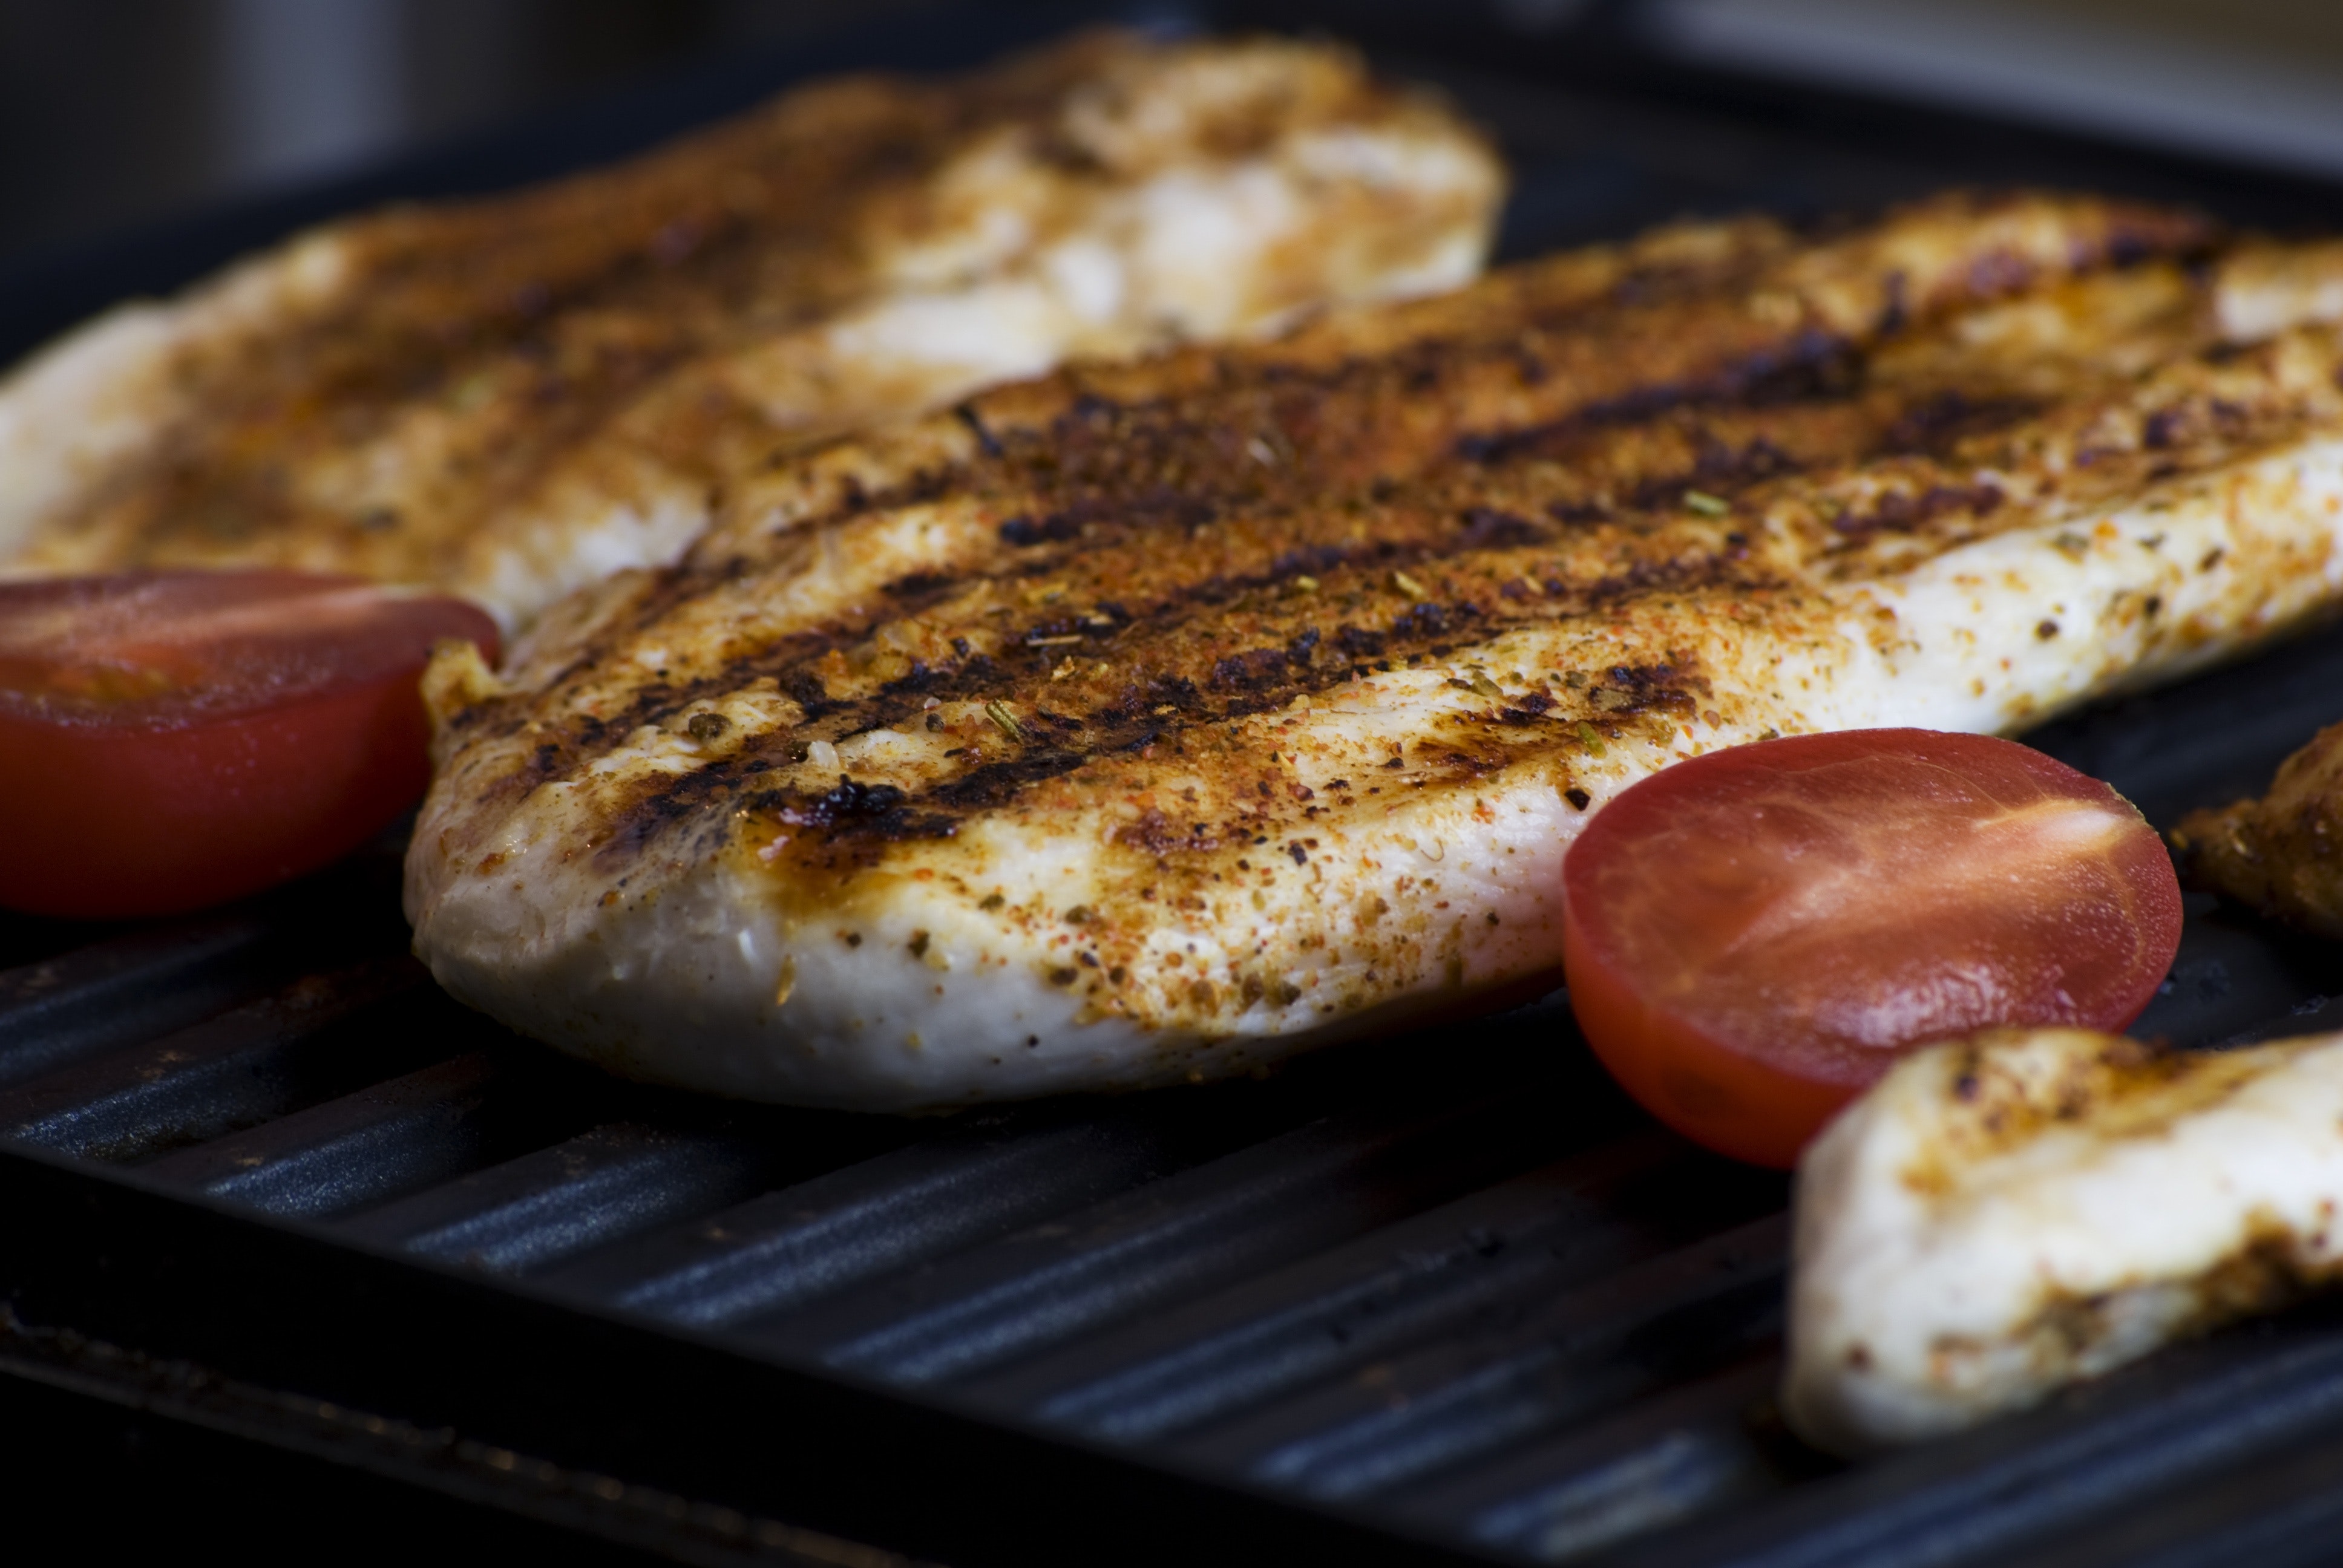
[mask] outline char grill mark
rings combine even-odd
[[[1930,454],[1945,452],[1961,442],[2017,425],[2044,412],[2041,398],[2007,395],[1974,395],[1952,388],[1933,393],[1900,413],[1886,432],[1883,446],[1889,451]]]
[[[1352,430],[1338,417],[1347,407],[1375,408],[1394,386],[1412,394],[1478,369],[1507,367],[1524,387],[1544,387],[1556,373],[1524,337],[1573,330],[1590,315],[1625,300],[1648,305],[1745,286],[1787,246],[1788,236],[1770,224],[1746,220],[1713,234],[1714,243],[1688,256],[1674,253],[1684,236],[1668,236],[1606,256],[1580,252],[1523,266],[1482,285],[1473,299],[1427,300],[1304,332],[1290,342],[1233,356],[1191,350],[1140,367],[1073,366],[1040,380],[995,390],[970,401],[966,417],[983,432],[979,449],[1012,482],[1049,484],[1069,471],[1077,488],[1087,475],[1113,490],[1136,468],[1192,462],[1215,481],[1252,436],[1284,442],[1288,458],[1324,460]],[[1378,326],[1389,335],[1388,344],[1373,342]],[[1149,449],[1133,459],[1134,443]]]
[[[1930,484],[1924,488],[1890,490],[1881,495],[1867,512],[1842,511],[1830,519],[1833,529],[1856,538],[1881,532],[1911,533],[1945,517],[1964,515],[1981,519],[1989,518],[2006,498],[2003,490],[1987,480],[1971,484]]]
[[[1164,746],[1177,752],[1189,733],[1283,708],[1300,697],[1322,695],[1352,678],[1362,666],[1348,657],[1319,658],[1321,648],[1372,646],[1378,668],[1421,664],[1504,630],[1565,622],[1608,603],[1665,588],[1685,590],[1756,584],[1720,552],[1634,565],[1574,590],[1562,588],[1534,602],[1506,599],[1488,585],[1563,569],[1536,548],[1466,550],[1419,567],[1423,599],[1388,587],[1361,590],[1347,612],[1376,624],[1373,632],[1292,598],[1256,608],[1235,628],[1183,617],[1140,618],[1114,645],[1111,676],[1052,681],[1047,662],[1017,669],[988,661],[889,685],[855,704],[830,709],[817,728],[829,739],[915,723],[928,698],[1001,701],[1038,715],[1008,758],[988,759],[953,779],[891,797],[887,811],[825,812],[792,790],[766,790],[741,803],[840,845],[950,836],[961,819],[1010,802],[1029,787],[1074,772],[1094,759]],[[732,793],[689,772],[646,784],[625,810],[609,854],[629,853],[696,812],[730,811]],[[1605,725],[1653,711],[1688,715],[1695,706],[1681,669],[1623,667],[1609,673]],[[1492,703],[1488,721],[1518,731],[1548,720],[1556,700],[1534,691]],[[1449,771],[1476,776],[1503,764],[1507,752],[1449,748],[1432,759]],[[754,754],[803,756],[804,738],[763,739]]]
[[[834,152],[806,157],[793,115],[768,116],[618,170],[505,202],[389,215],[360,224],[354,235],[362,282],[339,307],[297,329],[240,370],[241,388],[158,462],[152,484],[118,483],[100,501],[141,548],[163,548],[182,532],[236,538],[284,526],[305,508],[287,488],[287,434],[296,447],[367,439],[421,396],[437,391],[464,404],[493,386],[497,399],[528,414],[465,457],[482,508],[525,490],[537,474],[659,377],[702,347],[744,297],[759,297],[783,320],[813,319],[848,297],[832,242],[794,215],[838,213],[875,183],[916,178],[974,124],[1011,106],[1004,101],[898,92],[859,106],[869,135],[830,137]],[[762,425],[748,408],[709,408],[703,437],[720,446],[729,427]],[[791,177],[778,187],[757,159],[782,161]],[[796,287],[777,298],[766,279],[788,275]],[[286,421],[314,409],[307,435]]]
[[[1492,434],[1468,433],[1454,438],[1453,456],[1470,463],[1499,465],[1590,430],[1610,426],[1641,424],[1668,414],[1722,407],[1749,408],[1842,397],[1861,380],[1863,357],[1857,344],[1828,333],[1802,329],[1783,341],[1765,343],[1749,348],[1741,358],[1713,366],[1694,364],[1681,377],[1588,401],[1556,418],[1531,427]],[[1606,357],[1609,346],[1596,346],[1589,357]],[[1647,347],[1632,339],[1623,351]],[[1701,323],[1686,323],[1696,333]]]
[[[984,498],[1001,512],[997,545],[1032,554],[1020,568],[1038,574],[1055,546],[1091,548],[1101,535],[1143,524],[1191,529],[1225,512],[1387,496],[1398,478],[1436,470],[1465,430],[1498,422],[1523,437],[1502,464],[1567,465],[1534,509],[1568,522],[1678,499],[1686,487],[1737,487],[1795,467],[1826,466],[1882,447],[1905,447],[1946,422],[1943,388],[1858,387],[1859,376],[1839,373],[1809,387],[1805,402],[1756,396],[1767,384],[1746,381],[1753,402],[1691,407],[1652,396],[1652,377],[1784,353],[1814,337],[1789,295],[1765,292],[1765,280],[1814,289],[1815,251],[1788,260],[1758,245],[1732,263],[1649,291],[1633,312],[1599,315],[1538,349],[1542,372],[1527,400],[1520,377],[1521,323],[1502,307],[1517,281],[1503,276],[1454,299],[1416,307],[1467,317],[1448,337],[1406,341],[1384,357],[1284,345],[1254,351],[1191,351],[1133,367],[1088,367],[973,398],[945,420],[985,431],[977,457],[945,473],[922,465],[894,487],[867,495],[852,481],[828,522],[955,495]],[[736,525],[712,530],[679,569],[659,576],[612,632],[646,628],[712,582],[749,568],[770,571],[820,518],[774,539],[757,537],[753,486],[735,507]],[[2116,256],[2186,254],[2207,244],[2210,231],[2187,217],[2084,204],[2066,215],[2067,265],[2082,275]],[[2014,287],[2006,257],[1982,269],[1956,238],[1927,297],[1936,315]],[[1863,268],[1859,244],[1835,283],[1839,313],[1856,320],[1905,286]],[[1639,422],[1581,417],[1601,397],[1649,398],[1655,412]],[[1972,209],[1942,200],[1901,221],[1922,231]],[[961,578],[998,568],[980,553],[956,564]],[[941,596],[951,571],[934,571],[917,585]],[[2016,399],[1994,404],[1997,420],[2017,417]],[[1436,398],[1417,389],[1427,374],[1442,378]],[[1476,312],[1464,303],[1483,293],[1498,297]]]
[[[1168,551],[1140,531],[1079,555],[1063,601],[1080,608],[990,623],[1000,654],[971,653],[948,664],[921,663],[856,697],[836,697],[814,665],[871,649],[868,623],[804,632],[687,684],[639,686],[628,710],[600,729],[614,741],[642,725],[663,723],[690,705],[768,676],[800,704],[824,739],[901,724],[927,701],[1025,695],[1029,681],[1038,700],[1097,684],[1089,678],[1052,683],[1048,673],[1064,658],[1110,660],[1118,672],[1110,683],[1150,693],[1220,692],[1244,705],[1322,689],[1363,662],[1434,653],[1493,615],[1506,621],[1574,613],[1657,583],[1706,580],[1735,568],[1725,530],[1702,519],[1664,516],[1567,529],[1499,508],[1472,504],[1469,491],[1463,505],[1378,508],[1360,540],[1348,536],[1358,519],[1341,514],[1284,514],[1232,521],[1226,552]],[[1527,580],[1541,597],[1533,607],[1502,590]],[[1308,594],[1290,591],[1304,577],[1317,584]],[[1543,547],[1574,545],[1566,559]],[[1106,598],[1111,591],[1131,594],[1134,605]]]
[[[1028,415],[968,405],[987,439],[959,475],[916,477],[925,497],[980,496],[1002,518],[970,538],[966,558],[896,583],[899,612],[945,611],[970,586],[1065,579],[1063,611],[988,622],[990,651],[959,635],[950,659],[916,660],[903,675],[836,689],[826,675],[870,650],[871,615],[798,632],[679,684],[638,687],[607,739],[769,674],[807,713],[789,748],[906,723],[930,700],[1008,700],[1071,706],[1085,728],[1024,749],[1014,767],[979,762],[939,806],[978,810],[1115,749],[1147,746],[1322,691],[1362,668],[1439,657],[1505,626],[1563,618],[1655,589],[1779,580],[1749,558],[1740,523],[1680,516],[1686,491],[1780,487],[1784,472],[1842,470],[1914,431],[1973,427],[1972,410],[1948,418],[1940,388],[1864,387],[1840,338],[1824,344],[1802,306],[1789,320],[1754,311],[1738,286],[1608,315],[1563,345],[1539,344],[1537,387],[1554,406],[1603,416],[1547,422],[1508,459],[1438,467],[1478,397],[1501,391],[1522,414],[1519,343],[1438,341],[1383,359],[1340,358],[1316,377],[1228,353],[1204,362],[1251,369],[1184,399],[1120,400],[1066,377],[997,396]],[[1742,402],[1694,408],[1664,385],[1618,387],[1638,369],[1668,377],[1686,363],[1759,367],[1731,383]],[[722,576],[759,569],[736,553],[667,573],[637,609],[639,629]],[[1959,499],[1986,511],[1985,492],[1951,477],[1920,491],[1918,524],[1953,527]],[[1936,303],[2018,287],[2012,270],[1951,266]],[[664,783],[647,789],[628,819],[663,824],[690,811]],[[1105,658],[1111,672],[1049,678],[1065,658]],[[2077,266],[2097,265],[2114,243],[2104,236],[2074,245]],[[2203,232],[2177,223],[2161,230],[2166,251],[2199,242]],[[1784,367],[1825,367],[1784,397]],[[1865,531],[1821,530],[1835,548],[1860,548]],[[1900,286],[1868,276],[1855,289],[1885,298]],[[769,763],[797,759],[762,740],[748,754]],[[876,813],[892,836],[912,834],[911,818]],[[884,495],[852,498],[857,509],[884,514]],[[1516,704],[1507,724],[1534,725],[1540,712]],[[803,528],[778,541],[783,555],[807,548]],[[1300,578],[1320,579],[1304,602],[1289,593]],[[1439,400],[1416,392],[1427,374],[1442,384]],[[1112,598],[1118,612],[1094,623],[1091,608]],[[850,833],[858,818],[836,818],[823,830]],[[1388,470],[1433,470],[1395,486]],[[1062,397],[1041,418],[1031,404]]]
[[[1584,592],[1593,603],[1658,583],[1691,580],[1680,558],[1736,550],[1733,528],[1704,528],[1684,515],[1687,494],[1729,498],[1786,475],[1815,472],[1820,481],[1875,454],[1901,452],[1916,414],[1954,427],[1942,390],[1894,387],[1843,392],[1825,403],[1670,413],[1646,426],[1580,428],[1574,443],[1548,445],[1535,466],[1514,472],[1465,467],[1413,487],[1401,501],[1329,498],[1306,509],[1239,511],[1220,534],[1224,550],[1208,558],[1195,537],[1216,515],[1185,498],[1143,494],[1121,508],[1095,499],[1037,523],[1020,511],[957,572],[925,571],[887,585],[890,614],[916,616],[942,607],[976,579],[1043,578],[1071,563],[1075,574],[1065,598],[1083,609],[1008,624],[999,640],[1011,665],[1020,650],[1094,651],[1142,623],[1180,628],[1192,616],[1305,578],[1350,580],[1379,571],[1408,571],[1462,552],[1544,539],[1611,550],[1612,564],[1592,573],[1536,562],[1494,587],[1500,597],[1525,583],[1550,596]],[[680,688],[640,688],[617,736],[756,677],[771,676],[817,719],[847,714],[840,734],[901,720],[920,699],[979,697],[998,692],[1006,678],[1002,662],[980,656],[942,667],[919,666],[872,699],[838,700],[805,666],[835,651],[859,651],[874,627],[868,621],[805,631]],[[1997,493],[1949,473],[1907,498],[1893,493],[1871,507],[1841,506],[1830,519],[1837,532],[1853,537],[1993,509]],[[1354,666],[1380,658],[1404,603],[1377,619],[1349,618],[1319,629]],[[2007,427],[2023,404],[2004,398],[1987,421],[1968,420],[1952,447]],[[647,622],[693,586],[674,573],[643,612]],[[1136,613],[1106,595],[1158,583],[1156,596]],[[1184,582],[1164,568],[1175,557],[1182,566],[1210,558],[1215,569]],[[1664,558],[1652,558],[1654,531],[1683,535]],[[1183,549],[1167,553],[1153,536],[1174,528],[1188,537]],[[1414,651],[1436,643],[1440,628],[1430,626]],[[1208,670],[1212,684],[1230,686],[1234,677]]]
[[[1017,537],[1043,543],[1101,509],[1130,508],[1141,497],[1178,496],[1192,508],[1266,504],[1411,478],[1458,456],[1497,464],[1609,425],[1639,425],[1674,412],[1843,397],[1860,377],[1860,356],[1872,344],[1965,307],[2005,297],[2063,268],[2078,276],[2136,256],[2187,254],[2208,244],[2212,231],[2187,216],[2082,203],[2065,214],[2064,255],[2023,258],[1989,236],[1947,236],[1923,286],[1855,242],[1781,256],[1758,249],[1735,266],[1687,273],[1598,312],[1588,298],[1526,321],[1497,299],[1441,332],[1376,355],[1309,349],[1307,345],[1186,355],[1132,370],[1079,369],[970,399],[965,408],[988,437],[947,481],[952,488],[1028,498],[1011,508]],[[1954,226],[1995,206],[1951,200],[1926,205],[1885,233]],[[878,506],[908,504],[911,492],[891,488],[870,498]],[[1885,304],[1918,287],[1920,305],[1891,312]]]
[[[1590,576],[1584,562],[1559,562],[1547,547],[1475,548],[1467,540],[1480,518],[1466,511],[1442,554],[1426,548],[1413,558],[1410,584],[1363,582],[1348,564],[1335,567],[1317,595],[1282,597],[1206,615],[1192,598],[1173,613],[1135,612],[1115,630],[1111,677],[1051,680],[1049,658],[932,673],[924,689],[1071,711],[1074,723],[930,790],[910,792],[901,814],[820,824],[838,840],[940,836],[960,817],[1005,803],[1031,784],[1073,772],[1092,758],[1153,743],[1179,747],[1187,733],[1279,708],[1348,680],[1356,666],[1348,658],[1320,660],[1322,648],[1363,656],[1383,667],[1442,658],[1510,628],[1567,622],[1609,603],[1643,599],[1658,591],[1752,590],[1785,580],[1740,563],[1732,548],[1684,547],[1720,537],[1708,524],[1668,516],[1567,530],[1567,539],[1612,535],[1620,548],[1612,570]],[[2188,471],[2298,432],[2312,419],[2343,415],[2343,335],[2204,357],[2112,397],[2086,399],[2008,437],[1973,440],[1950,463],[1920,458],[1851,464],[1821,480],[1795,479],[1746,502],[1774,514],[1795,570],[1860,548],[1875,533],[1933,538],[1936,548],[1990,527],[2008,498],[1997,486],[1964,481],[1979,465],[2021,470],[2052,484],[2096,453],[2096,484],[2113,492],[2137,488],[2147,463]],[[1697,674],[1660,667],[1610,671],[1606,715],[1690,711]],[[721,781],[652,787],[626,814],[625,840],[632,847],[725,796]],[[898,721],[918,709],[912,687],[900,685],[834,711],[825,727],[840,736]],[[1503,751],[1447,749],[1436,760],[1469,774],[1503,765]],[[1513,701],[1489,710],[1495,725],[1529,729],[1553,710]],[[1551,572],[1536,600],[1491,591],[1491,588]],[[1851,527],[1852,497],[1868,494],[1872,509]],[[2176,431],[2198,432],[2194,445],[2177,446]]]
[[[1124,351],[1183,337],[1245,336],[1286,308],[1457,279],[1473,267],[1500,176],[1483,140],[1428,98],[1378,84],[1339,47],[1272,40],[1166,43],[1101,32],[964,77],[917,82],[864,77],[806,85],[726,126],[585,178],[480,202],[377,215],[334,224],[158,312],[159,347],[126,378],[139,431],[115,437],[101,484],[59,462],[0,518],[10,553],[37,569],[295,562],[449,588],[488,602],[510,628],[604,565],[673,559],[722,487],[850,428],[962,396],[987,368]],[[1264,179],[1294,196],[1267,225],[1213,246],[1215,293],[1187,290],[1193,255],[1156,266],[1155,226],[1206,224]],[[1104,313],[1086,308],[1050,257],[1089,243],[1103,246],[1130,285]],[[1300,168],[1318,137],[1354,137],[1407,160],[1397,176]],[[971,357],[956,331],[906,337],[900,323],[937,311],[984,329]],[[963,404],[959,438],[998,450],[981,411]],[[1002,287],[1039,301],[1009,322],[987,303]],[[45,407],[57,400],[38,377],[18,387]],[[890,489],[917,494],[917,476],[893,475]],[[1004,210],[1020,237],[994,245]]]

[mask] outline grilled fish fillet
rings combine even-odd
[[[2005,731],[2119,686],[2197,665],[2301,623],[2343,590],[2343,342],[2315,326],[2228,347],[2224,319],[2321,260],[2258,250],[2185,267],[2213,238],[2186,217],[2087,200],[1936,201],[1817,246],[1719,230],[1505,272],[1453,298],[1325,322],[1287,343],[1066,375],[975,399],[954,417],[828,451],[752,485],[675,569],[619,578],[550,615],[502,676],[456,652],[433,666],[440,767],[407,862],[417,949],[449,991],[519,1029],[630,1074],[758,1098],[881,1111],[1252,1071],[1296,1050],[1553,983],[1561,856],[1589,810],[1674,759],[1777,732],[1889,724]]]
[[[2282,764],[2266,797],[2191,813],[2170,834],[2185,877],[2193,885],[2227,894],[2258,911],[2331,939],[2343,940],[2343,723],[2327,728]]]
[[[1825,1131],[1800,1164],[1785,1412],[1804,1435],[1849,1455],[1937,1435],[2038,1401],[2066,1382],[2114,1369],[2175,1338],[2287,1302],[2343,1271],[2343,1235],[2333,1221],[2343,1201],[2343,1036],[2328,1035],[2217,1053],[2168,1052],[2084,1030],[2002,1032],[1934,1047],[1905,1060]]]
[[[457,590],[517,626],[567,590],[617,568],[669,561],[703,523],[710,489],[795,447],[1048,367],[1071,354],[1107,355],[1269,330],[1329,301],[1389,298],[1455,286],[1479,270],[1503,186],[1492,150],[1437,103],[1374,83],[1340,49],[1284,42],[1159,44],[1101,34],[948,84],[856,77],[800,88],[739,119],[619,167],[493,200],[384,212],[314,231],[168,303],[127,306],[68,337],[0,385],[0,561],[15,573],[264,563],[347,571]]]

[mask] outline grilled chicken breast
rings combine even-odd
[[[1810,1440],[1848,1454],[1938,1435],[2039,1400],[2066,1382],[2114,1369],[2180,1335],[2289,1302],[2343,1270],[2343,1238],[2333,1220],[2343,1201],[2343,1036],[2329,1035],[2223,1052],[2170,1052],[2084,1030],[2002,1032],[1934,1047],[1905,1060],[1826,1130],[1803,1158],[1798,1188],[1785,1413]]]
[[[2224,346],[2226,312],[2297,286],[2315,257],[2258,250],[2197,266],[2215,237],[2187,217],[2083,199],[1937,200],[1816,246],[1758,225],[1685,231],[1503,273],[1446,300],[1332,318],[1280,344],[1067,372],[760,476],[674,569],[620,578],[549,615],[503,674],[449,652],[428,677],[441,762],[407,867],[417,950],[449,991],[522,1030],[636,1075],[765,1099],[888,1111],[1242,1073],[1304,1048],[1553,983],[1561,856],[1589,810],[1672,759],[1780,731],[1891,724],[2005,731],[2114,688],[2197,665],[2298,624],[2343,590],[2343,338],[2302,326],[2251,347]]]
[[[1268,330],[1332,300],[1381,299],[1455,286],[1479,270],[1503,188],[1491,149],[1437,103],[1379,85],[1337,48],[1282,42],[1160,44],[1101,34],[948,84],[856,77],[794,90],[753,114],[619,167],[494,200],[383,212],[312,232],[168,303],[127,306],[65,338],[0,385],[0,564],[17,573],[262,563],[350,571],[465,593],[515,626],[568,590],[618,568],[669,561],[702,526],[711,489],[794,447],[1061,361]]]
[[[2185,877],[2192,885],[2226,894],[2264,914],[2331,939],[2343,940],[2343,723],[2327,728],[2281,765],[2267,796],[2189,814],[2170,834]]]

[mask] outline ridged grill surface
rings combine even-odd
[[[236,911],[127,930],[0,926],[0,1140],[81,1161],[91,1174],[319,1225],[343,1242],[518,1284],[579,1310],[705,1335],[739,1359],[814,1370],[1437,1546],[1501,1561],[1564,1562],[1618,1551],[1654,1562],[1787,1563],[2309,1560],[2303,1543],[2343,1540],[2343,1340],[2316,1316],[2187,1347],[2033,1416],[1895,1461],[1847,1470],[1804,1448],[1772,1414],[1784,1307],[1787,1183],[1701,1154],[1642,1118],[1590,1062],[1561,1000],[1307,1061],[1271,1081],[1118,1100],[1070,1101],[909,1121],[727,1105],[616,1082],[516,1039],[449,1002],[405,956],[389,849]],[[1693,205],[1880,196],[1937,183],[1946,170],[1908,161],[1817,175],[1787,136],[1683,113],[1603,122],[1589,103],[1456,70],[1451,80],[1507,134],[1527,170],[1507,233],[1517,250],[1623,227]],[[2156,821],[2259,783],[2280,755],[2342,711],[2343,633],[2329,632],[2244,667],[2062,723],[2037,742],[2128,791]],[[2196,1045],[2334,1023],[2343,958],[2196,900],[2175,976],[2139,1028]],[[1821,190],[1767,184],[1791,167]]]
[[[2288,1488],[2328,1473],[2295,1457],[2276,1481],[2241,1457],[2271,1446],[2343,1449],[2343,1345],[2308,1327],[2275,1351],[2237,1335],[2194,1350],[2207,1363],[2125,1417],[1976,1449],[1972,1465],[1906,1477],[1893,1465],[1846,1471],[1800,1446],[1772,1416],[1785,1271],[1785,1181],[1708,1157],[1644,1120],[1593,1067],[1558,997],[1504,1017],[1323,1057],[1267,1082],[905,1121],[720,1104],[615,1082],[516,1040],[445,1000],[396,948],[396,928],[317,919],[386,890],[379,858],[239,913],[109,936],[0,977],[0,1123],[7,1138],[266,1214],[320,1221],[352,1241],[516,1281],[590,1311],[614,1311],[712,1335],[738,1355],[838,1372],[947,1405],[1499,1558],[1559,1562],[1635,1543],[1711,1561],[1696,1529],[1778,1520],[1781,1563],[1858,1561],[1918,1532],[1933,1562],[1996,1561],[2076,1531],[2224,1468],[2285,1495],[2272,1518],[2324,1529],[2324,1507]],[[2175,761],[2183,736],[2210,768],[2236,762],[2204,737],[2247,692],[2343,690],[2343,633],[2332,633],[2156,698],[2087,716],[2040,739],[2168,813],[2203,793]],[[2329,950],[2282,940],[2197,901],[2176,977],[2142,1027],[2200,1044],[2314,1022],[2343,967]]]

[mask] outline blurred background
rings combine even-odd
[[[0,259],[56,247],[229,198],[360,171],[388,157],[748,51],[771,51],[859,27],[918,25],[950,0],[0,0]],[[2029,120],[2343,177],[2343,0],[1455,0],[1444,14],[1531,34],[1561,34],[1595,22],[1662,55],[1740,71],[1919,98]],[[1342,4],[1286,8],[1341,25]],[[1361,0],[1353,9],[1386,14],[1407,0]]]
[[[349,173],[412,147],[454,137],[726,53],[767,48],[933,7],[930,0],[0,0],[0,253],[96,234],[222,198]]]

